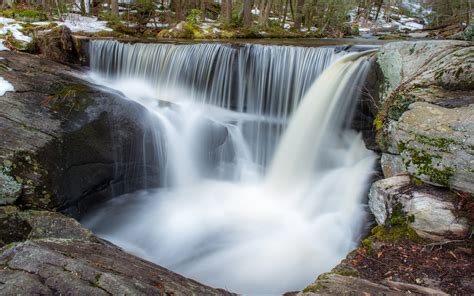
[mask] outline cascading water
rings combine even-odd
[[[167,44],[125,44],[113,41],[92,41],[90,48],[92,69],[108,77],[120,80],[139,79],[152,85],[161,100],[182,101],[184,97],[186,101],[201,102],[253,116],[253,120],[236,118],[242,134],[246,138],[254,161],[264,168],[270,159],[287,118],[295,108],[306,91],[318,75],[335,59],[345,53],[336,53],[335,48],[313,48],[278,46],[205,44],[179,46]]]
[[[359,134],[344,128],[368,68],[368,61],[364,53],[336,54],[334,48],[306,48],[250,45],[236,48],[217,44],[183,45],[125,45],[115,42],[94,41],[91,45],[91,63],[94,81],[122,91],[128,97],[147,107],[151,114],[150,121],[160,135],[158,145],[167,155],[162,167],[168,187],[141,191],[115,198],[84,218],[83,222],[98,234],[139,255],[182,274],[212,285],[247,294],[274,294],[300,289],[313,280],[317,274],[328,270],[340,261],[354,245],[364,216],[362,197],[373,162],[373,154],[366,150]],[[289,124],[286,117],[295,109]],[[280,131],[288,126],[280,140]],[[157,100],[166,100],[172,102],[164,104]]]

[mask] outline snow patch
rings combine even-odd
[[[0,75],[0,96],[2,96],[8,91],[14,91],[14,89],[13,85],[2,77]]]
[[[8,18],[0,17],[0,35],[5,35],[8,33],[12,34],[12,35],[15,39],[19,41],[28,43],[31,42],[32,38],[23,34],[20,30],[23,28],[20,24],[13,19]]]
[[[64,25],[68,27],[72,32],[81,32],[96,33],[102,31],[112,31],[112,29],[107,27],[107,21],[100,21],[95,17],[91,17],[83,16],[76,14],[68,14],[64,22],[62,23],[58,22],[59,25]]]
[[[9,49],[3,45],[4,40],[2,39],[0,39],[0,51],[9,51]]]

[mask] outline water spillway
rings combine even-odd
[[[122,91],[128,98],[136,101],[148,108],[150,124],[157,133],[149,136],[156,140],[156,146],[164,156],[160,168],[163,172],[162,188],[151,188],[114,198],[83,219],[84,223],[101,236],[145,258],[204,283],[247,294],[277,294],[302,288],[313,280],[317,274],[329,270],[355,245],[364,214],[362,199],[373,161],[373,154],[366,149],[360,135],[346,127],[368,69],[367,54],[339,52],[334,48],[305,48],[281,46],[206,44],[183,45],[155,44],[123,44],[111,41],[93,41],[90,46],[92,79],[96,82]]]

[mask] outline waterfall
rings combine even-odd
[[[253,116],[238,119],[244,137],[249,144],[255,162],[264,168],[271,158],[280,135],[288,118],[316,77],[336,58],[344,54],[333,47],[321,48],[278,46],[216,44],[175,45],[171,44],[126,44],[114,41],[97,40],[90,43],[90,62],[92,70],[108,78],[117,80],[140,79],[152,85],[161,100],[179,102],[184,99],[209,104]]]
[[[160,135],[155,145],[166,152],[166,161],[161,168],[169,178],[164,187],[144,190],[113,198],[81,221],[99,235],[146,259],[207,284],[250,295],[276,295],[287,291],[300,290],[320,273],[331,270],[356,244],[364,216],[363,196],[375,157],[365,147],[360,135],[346,128],[368,69],[367,53],[336,53],[335,48],[307,48],[251,45],[235,46],[218,44],[166,45],[139,44],[129,45],[108,41],[94,41],[91,45],[91,81],[119,90],[148,109],[150,114],[150,123]]]

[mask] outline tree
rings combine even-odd
[[[253,2],[252,0],[243,0],[243,26],[246,27],[250,27],[252,24],[252,19],[251,10]]]
[[[119,11],[118,0],[110,0],[111,2],[111,10],[113,15],[117,16],[119,15]]]
[[[304,0],[297,0],[295,18],[294,22],[294,26],[296,29],[300,29],[301,27],[303,15],[303,12]]]

